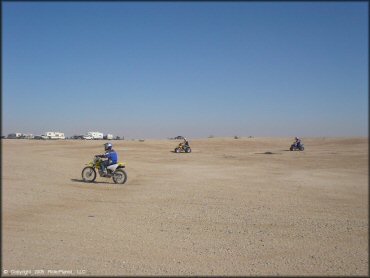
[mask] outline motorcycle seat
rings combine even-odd
[[[118,167],[118,163],[110,165],[106,168],[110,170],[115,171],[115,169]]]

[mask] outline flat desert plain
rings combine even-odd
[[[121,161],[127,164],[128,182],[118,186],[111,180],[98,177],[96,182],[88,184],[81,181],[81,169],[97,154],[103,152],[103,141],[76,141],[2,140],[2,271],[44,271],[45,276],[54,272],[78,275],[227,275],[273,275],[368,275],[369,266],[368,255],[368,138],[304,138],[305,152],[288,152],[292,138],[236,138],[216,138],[189,140],[193,151],[189,154],[172,152],[179,140],[112,141]]]

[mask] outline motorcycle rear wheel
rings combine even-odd
[[[126,172],[122,169],[117,169],[114,173],[112,178],[113,178],[114,183],[123,184],[127,181],[127,176]]]
[[[96,178],[96,172],[94,168],[89,166],[83,169],[81,174],[82,176],[83,181],[88,182],[94,182]]]

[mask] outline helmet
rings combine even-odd
[[[105,151],[113,149],[112,148],[112,144],[110,143],[105,143],[104,146]]]
[[[299,140],[299,137],[295,137],[295,140]]]

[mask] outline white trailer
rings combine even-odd
[[[107,140],[111,140],[115,137],[111,134],[107,134],[106,137]]]
[[[91,140],[94,138],[92,136],[88,135],[83,135],[83,139],[87,140]]]
[[[8,135],[7,138],[12,139],[18,139],[22,137],[22,133],[12,133]]]
[[[55,132],[49,131],[45,133],[45,136],[49,139],[65,139],[65,137],[64,133],[60,132]]]
[[[32,134],[23,134],[23,137],[26,139],[34,139],[34,135]]]
[[[103,133],[99,132],[89,132],[88,131],[87,136],[90,136],[94,139],[103,139]]]

